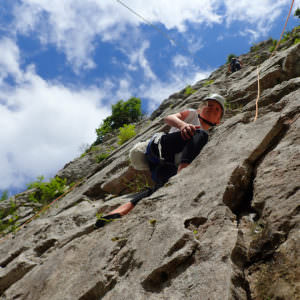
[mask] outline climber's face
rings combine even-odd
[[[203,118],[211,122],[212,123],[219,124],[221,120],[222,113],[222,109],[221,105],[217,102],[213,100],[208,100],[205,106],[202,107],[200,112],[198,112],[202,118]]]

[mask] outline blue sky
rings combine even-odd
[[[79,156],[82,152],[83,145],[90,144],[96,139],[95,130],[104,118],[111,114],[111,105],[121,99],[126,100],[133,96],[142,99],[144,112],[149,114],[165,99],[171,94],[178,91],[187,85],[209,76],[211,72],[223,64],[230,53],[240,54],[247,53],[252,44],[272,37],[278,40],[292,1],[288,0],[155,0],[151,1],[135,0],[121,0],[174,40],[176,44],[134,15],[117,0],[2,0],[0,10],[0,179],[0,195],[3,190],[8,190],[11,194],[24,190],[27,184],[43,174],[46,178],[51,177],[68,162]],[[291,29],[300,22],[292,16],[289,21],[287,29]],[[300,4],[300,0],[295,0],[293,12]]]

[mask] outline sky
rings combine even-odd
[[[99,127],[103,119],[111,114],[111,105],[122,99],[126,101],[131,97],[141,98],[143,112],[149,115],[164,99],[188,85],[208,77],[211,72],[225,63],[228,55],[232,53],[239,55],[247,53],[253,44],[269,38],[279,39],[292,1],[286,0],[156,0],[149,1],[134,0],[1,0],[0,11],[0,197],[4,190],[11,195],[26,189],[26,185],[42,175],[47,179],[52,177],[69,162],[79,156],[87,145],[91,145],[96,139],[95,129]],[[287,31],[300,23],[293,15],[295,10],[300,5],[300,0],[295,0],[292,14],[287,26]]]

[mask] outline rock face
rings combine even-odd
[[[254,122],[257,87],[256,52],[240,56],[245,66],[241,71],[228,75],[224,66],[212,73],[208,79],[197,83],[191,87],[197,92],[188,96],[182,91],[171,96],[151,116],[152,122],[140,122],[138,136],[113,151],[105,160],[97,164],[84,157],[68,164],[58,174],[74,179],[75,170],[84,169],[82,182],[40,216],[13,234],[0,239],[0,299],[5,300],[64,300],[135,299],[142,300],[173,299],[213,300],[226,299],[300,299],[300,205],[300,43],[260,62],[261,93],[258,120]],[[167,184],[149,197],[142,200],[130,214],[97,230],[93,230],[96,212],[105,213],[131,199],[125,174],[130,173],[130,183],[138,185],[138,179],[146,174],[136,173],[133,177],[128,160],[128,151],[137,141],[146,140],[155,132],[168,129],[163,124],[162,117],[188,107],[197,107],[197,103],[210,92],[216,92],[225,96],[228,102],[225,121],[210,133],[210,140],[201,153],[190,166],[169,180]],[[265,50],[261,49],[262,57],[266,57]],[[83,160],[89,161],[84,168]]]

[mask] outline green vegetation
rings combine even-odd
[[[243,105],[241,104],[232,103],[228,102],[225,102],[225,109],[229,111],[237,110],[242,111],[243,107]]]
[[[294,41],[293,45],[295,45],[299,43],[300,43],[300,38],[296,38]]]
[[[137,174],[135,177],[135,178],[128,182],[124,182],[128,190],[128,192],[139,192],[146,189],[146,188],[150,188],[151,184],[150,180],[149,179],[146,175],[142,174]]]
[[[29,199],[31,201],[40,203],[44,204],[44,205],[49,203],[50,201],[63,194],[67,188],[66,183],[67,179],[62,179],[59,177],[52,178],[49,182],[43,182],[44,178],[44,176],[39,176],[36,181],[26,185],[28,189],[35,188],[36,190],[34,193],[30,194]]]
[[[112,115],[103,120],[103,121],[99,128],[96,129],[97,139],[94,145],[102,143],[103,138],[107,133],[111,132],[115,129],[118,129],[124,125],[139,121],[142,117],[141,106],[141,99],[133,97],[126,101],[120,100],[116,104],[112,105]]]
[[[254,43],[250,48],[250,52],[255,52],[259,50],[260,46],[258,44]]]
[[[292,34],[292,32],[290,31],[286,31],[283,36],[280,42],[281,43],[283,43],[287,41],[291,38]]]
[[[93,157],[97,163],[99,163],[109,156],[111,153],[111,152],[115,150],[115,149],[112,145],[110,148],[104,149],[98,146],[98,147],[93,145],[91,146],[87,145],[86,147],[85,145],[85,152],[81,154],[81,158],[86,156],[89,153],[95,153],[95,155],[93,155]]]
[[[96,216],[97,220],[101,220],[107,223],[110,223],[115,221],[118,219],[106,219],[103,217],[103,213],[96,213]],[[111,240],[114,241],[113,239],[116,239],[114,238]]]
[[[155,226],[157,221],[156,219],[150,219],[149,222],[152,226]]]
[[[103,121],[99,128],[96,129],[97,138],[94,144],[95,145],[101,144],[103,140],[103,137],[108,133],[112,131],[112,129],[111,125],[112,121],[111,116],[110,116],[103,120]]]
[[[296,32],[296,28],[297,30],[300,26],[296,27],[295,26],[294,30],[290,31],[286,31],[283,36],[283,37],[280,42],[280,44],[282,44],[290,40],[292,40],[293,41],[291,45],[295,45],[299,43],[300,41],[300,37],[299,33]],[[273,44],[269,49],[270,52],[272,52],[274,51],[277,44],[277,40],[273,40]]]
[[[110,153],[104,152],[100,153],[100,154],[96,156],[96,162],[99,163],[101,162],[110,155]]]
[[[127,141],[136,135],[135,129],[135,125],[131,124],[124,124],[123,127],[119,128],[118,143],[120,145],[124,144]]]
[[[277,44],[277,40],[272,40],[273,42],[272,41],[273,44],[269,49],[270,52],[273,52],[274,51]]]
[[[85,155],[92,152],[96,152],[98,150],[97,147],[92,145],[93,146],[91,146],[87,149],[86,149],[84,153],[82,153],[80,157],[82,157],[87,156]]]
[[[294,16],[299,18],[300,20],[300,8],[297,8],[294,14]]]
[[[6,190],[5,189],[2,193],[0,200],[0,202],[8,199],[8,191]]]
[[[15,201],[14,200],[10,200],[10,207],[7,209],[1,209],[0,212],[0,233],[5,233],[14,232],[18,226],[17,221],[19,218],[19,217],[17,213],[17,206]]]
[[[196,92],[195,88],[194,90],[189,84],[185,89],[184,91],[184,95],[186,95],[187,96],[192,94]]]
[[[207,86],[211,84],[213,84],[214,80],[207,80],[204,84],[203,82],[203,87]]]
[[[43,182],[44,178],[43,176],[39,176],[36,181],[26,185],[28,189],[34,188],[36,190],[29,195],[29,200],[36,203],[40,203],[44,205],[48,204],[51,200],[63,194],[67,188],[66,183],[67,179],[62,179],[58,177],[53,178],[48,182]],[[14,232],[19,226],[18,221],[19,218],[18,213],[18,207],[16,201],[14,197],[11,197],[9,208],[0,209],[0,233],[5,234],[10,232]],[[6,193],[2,194],[3,199],[7,197]]]
[[[101,162],[111,154],[115,149],[113,146],[111,147],[108,149],[107,149],[99,154],[99,155],[96,156],[96,162],[99,163]]]
[[[113,129],[117,129],[119,128],[125,124],[130,124],[130,123],[138,121],[142,115],[141,110],[141,100],[137,98],[130,98],[129,100],[125,102],[121,100],[119,101],[114,105],[112,105],[111,127]]]

